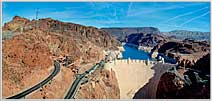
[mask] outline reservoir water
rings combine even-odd
[[[131,47],[125,44],[124,46],[123,46],[125,50],[126,51],[122,52],[123,59],[129,59],[127,58],[134,59],[147,60],[149,57],[148,53],[142,50],[138,50],[137,48],[133,47]]]

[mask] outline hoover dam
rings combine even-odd
[[[123,59],[121,60],[114,60],[110,62],[105,64],[105,69],[111,70],[111,69],[115,71],[116,72],[116,76],[118,80],[118,82],[120,89],[120,98],[123,99],[129,99],[136,98],[137,94],[141,92],[146,94],[142,94],[142,97],[145,98],[155,98],[156,95],[157,85],[159,81],[160,76],[165,72],[172,66],[174,66],[175,65],[159,63],[152,61],[147,60],[131,59]],[[156,68],[158,67],[164,67],[162,68]],[[145,91],[141,91],[141,89],[143,90]]]
[[[149,79],[154,75],[154,71],[152,70],[151,69],[152,64],[148,65],[146,65],[146,61],[142,60],[133,60],[127,59],[129,60],[116,60],[110,63],[108,63],[106,68],[110,68],[111,67],[116,73],[116,77],[117,75],[118,82],[120,89],[120,98],[128,99],[133,97],[134,93],[137,92],[138,89],[143,86],[147,83],[148,83]]]

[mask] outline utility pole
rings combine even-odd
[[[38,19],[38,7],[36,10],[36,20]],[[35,28],[38,29],[37,26],[38,28],[38,21],[36,21],[36,22]]]
[[[38,9],[36,9],[36,21],[38,18]]]

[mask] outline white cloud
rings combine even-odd
[[[148,14],[161,11],[169,10],[179,8],[184,8],[184,6],[175,6],[177,5],[173,6],[162,7],[154,8],[150,8],[146,7],[142,8],[143,7],[139,8],[133,8],[131,7],[132,5],[133,4],[129,5],[128,14],[127,12],[127,17],[131,17],[138,16],[145,14]]]
[[[178,15],[169,19],[163,22],[165,23],[170,22],[168,21],[174,20],[181,17],[185,16],[190,15],[203,10],[208,8],[210,7],[203,7],[205,8],[198,9],[194,11],[189,12]]]
[[[194,26],[192,27],[188,27],[180,26],[172,24],[159,24],[161,29],[165,29],[165,31],[178,30],[189,30],[187,29],[194,31],[200,31],[203,30],[199,27]]]
[[[193,21],[206,15],[210,13],[210,11],[207,12],[199,16],[197,16],[186,21],[179,26],[182,26]]]

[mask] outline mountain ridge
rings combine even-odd
[[[193,31],[187,30],[180,30],[164,31],[160,31],[160,29],[155,27],[104,27],[106,28],[101,28],[101,29],[106,31],[111,34],[119,40],[124,40],[125,36],[127,36],[131,34],[139,33],[154,34],[161,34],[165,35],[169,37],[177,38],[178,39],[183,39],[181,38],[185,39],[190,37],[195,40],[205,40],[209,41],[210,39],[210,32]],[[191,34],[193,35],[188,35]],[[185,34],[187,35],[184,35]]]

